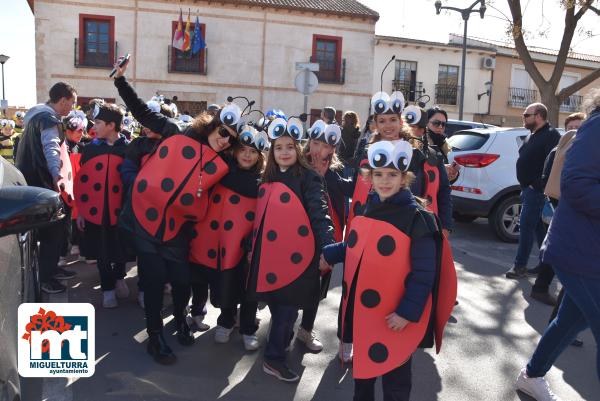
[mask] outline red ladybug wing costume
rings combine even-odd
[[[346,228],[345,237],[347,237],[349,233],[351,227],[351,223],[355,216],[362,214],[362,210],[366,204],[367,198],[372,186],[370,182],[363,178],[359,171],[357,175],[354,193],[352,197],[352,204],[348,216],[346,224]],[[363,159],[360,164],[361,167],[366,164],[368,164],[368,159]]]
[[[254,227],[253,250],[257,241],[258,233],[261,234],[260,262],[256,289],[257,293],[269,292],[277,290],[290,284],[303,274],[310,265],[315,253],[315,242],[309,219],[301,202],[293,191],[283,183],[275,182],[261,185],[259,189],[256,217]],[[294,233],[286,237],[285,233]],[[262,231],[259,229],[262,223]]]
[[[58,181],[59,188],[61,189],[61,196],[63,200],[69,207],[73,207],[75,201],[73,189],[74,183],[74,175],[71,161],[69,154],[68,147],[66,141],[62,141],[64,142],[60,146],[60,174],[62,179]]]
[[[81,166],[75,181],[75,195],[79,214],[95,225],[102,225],[105,218],[108,218],[110,226],[116,226],[122,205],[123,186],[119,170],[123,160],[125,146],[86,146],[83,150],[81,161]]]
[[[419,323],[409,323],[402,331],[394,331],[388,328],[385,317],[395,311],[404,293],[404,282],[410,271],[410,237],[389,223],[362,216],[356,218],[347,239],[347,247],[344,276],[342,316],[344,322],[348,299],[348,291],[357,273],[354,307],[354,365],[353,369],[355,378],[370,378],[382,375],[396,368],[406,361],[416,349],[425,335],[429,322],[432,302],[430,295]]]
[[[208,212],[204,219],[197,224],[195,230],[200,234],[191,241],[190,261],[214,269],[230,270],[238,265],[244,253],[242,245],[243,240],[252,230],[257,201],[255,199],[239,195],[238,193],[221,185],[217,184],[210,196]]]
[[[69,156],[71,164],[72,169],[72,173],[74,181],[76,181],[79,173],[81,160],[81,153],[70,153]],[[77,202],[73,202],[72,206],[71,217],[74,221],[79,214],[77,207]],[[73,192],[73,196],[75,200],[75,196]]]
[[[431,157],[424,162],[424,167],[425,191],[424,195],[429,204],[428,204],[427,208],[436,215],[438,215],[438,209],[437,196],[439,189],[440,184],[437,164],[434,157],[433,161]]]
[[[435,337],[436,352],[440,353],[444,329],[449,319],[457,297],[457,276],[454,264],[451,247],[448,239],[444,236],[441,246],[441,262],[439,267],[435,307],[434,333]]]
[[[150,235],[162,237],[162,240],[167,241],[175,237],[184,223],[188,221],[201,221],[205,214],[208,204],[208,189],[215,185],[228,171],[228,166],[209,146],[183,135],[174,135],[163,141],[156,152],[146,162],[135,180],[132,197],[133,210],[136,218],[139,223]],[[204,194],[198,198],[197,193],[200,186]]]

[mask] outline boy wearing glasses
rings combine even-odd
[[[524,141],[519,150],[519,157],[516,164],[517,178],[521,186],[521,193],[522,207],[519,222],[519,242],[513,268],[505,274],[507,278],[518,279],[527,277],[527,263],[533,244],[534,236],[536,236],[540,247],[545,235],[545,229],[541,219],[541,215],[545,200],[542,174],[545,160],[548,155],[557,144],[560,138],[559,132],[547,122],[548,111],[545,105],[538,103],[533,103],[526,108],[523,114],[523,126],[532,132]]]

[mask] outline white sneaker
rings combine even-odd
[[[121,279],[116,281],[115,289],[116,295],[119,298],[126,298],[129,296],[130,292],[128,287],[124,279]]]
[[[90,265],[92,264],[96,264],[97,262],[97,260],[95,259],[87,259],[86,257],[85,262],[85,263]]]
[[[115,290],[110,290],[106,291],[103,291],[103,299],[102,306],[105,308],[115,308],[119,305],[118,304],[116,297]]]
[[[73,255],[79,255],[80,253],[79,247],[78,245],[74,245],[71,247],[70,254]]]
[[[214,338],[216,343],[225,343],[229,342],[230,337],[231,332],[232,334],[233,328],[229,329],[221,326],[217,326],[215,332],[215,338]]]
[[[137,298],[139,306],[143,309],[145,309],[144,293],[143,291],[139,291],[138,293],[138,297]]]
[[[57,266],[62,267],[67,266],[67,261],[66,257],[60,256],[59,259]]]
[[[315,353],[321,352],[323,348],[322,343],[317,339],[314,331],[309,332],[301,327],[298,328],[296,339],[304,343],[307,348],[311,351]]]
[[[352,362],[353,358],[353,345],[354,344],[350,343],[341,342],[340,345],[339,356],[340,360],[344,363],[348,363]]]
[[[243,340],[244,346],[247,351],[254,351],[258,349],[259,347],[259,343],[258,339],[256,335],[243,335]]]
[[[77,260],[78,262],[82,262],[87,263],[87,259],[84,257],[85,256],[79,255]]]
[[[166,283],[164,287],[163,293],[166,294],[171,294],[172,287],[171,287],[170,283]]]
[[[544,377],[532,378],[527,376],[525,367],[523,368],[518,376],[516,384],[516,388],[526,394],[532,397],[537,401],[562,401],[551,391],[547,382]]]

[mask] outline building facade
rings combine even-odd
[[[373,92],[380,91],[382,70],[394,55],[395,59],[383,73],[383,90],[389,92],[396,90],[403,92],[405,99],[414,104],[419,98],[427,103],[426,107],[438,105],[446,110],[451,118],[458,118],[460,95],[460,82],[462,58],[462,48],[458,45],[397,37],[375,36],[375,56],[373,82]],[[470,45],[467,50],[463,119],[474,120],[480,113],[487,113],[489,105],[489,98],[486,91],[489,84],[492,80],[492,70],[483,63],[487,59],[493,59],[496,51],[489,46],[476,46]]]
[[[378,14],[354,0],[335,0],[292,2],[279,0],[223,0],[218,2],[189,0],[29,0],[35,16],[37,91],[38,101],[46,101],[48,88],[57,81],[69,82],[77,89],[81,104],[95,97],[119,101],[117,93],[108,75],[114,61],[120,55],[128,53],[133,57],[126,75],[143,99],[149,99],[157,92],[170,98],[177,96],[178,109],[194,114],[204,109],[207,104],[224,102],[227,96],[244,96],[255,101],[259,109],[282,108],[289,116],[303,113],[304,96],[295,89],[296,63],[314,61],[320,65],[318,90],[309,96],[309,110],[332,106],[339,110],[356,110],[366,119],[372,86],[374,48],[373,39]],[[199,17],[206,48],[197,54],[182,52],[171,47],[180,9],[184,12],[184,28],[190,10],[193,30],[194,17]]]
[[[493,71],[493,85],[491,91],[490,108],[489,113],[482,113],[475,116],[475,120],[500,126],[521,126],[523,109],[529,104],[541,101],[539,91],[527,72],[515,49],[488,41],[469,38],[467,43],[474,46],[492,46],[495,50],[495,65]],[[596,69],[600,68],[600,56],[577,54],[570,54],[567,60],[558,90],[575,83]],[[592,89],[598,87],[600,80],[596,80],[563,101],[560,107],[559,123],[562,127],[563,121],[569,114],[580,111],[583,97]],[[529,48],[530,53],[541,74],[548,80],[551,75],[555,65],[557,52],[544,49]],[[462,43],[462,35],[450,35],[450,43]]]

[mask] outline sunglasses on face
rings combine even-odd
[[[237,141],[237,137],[232,136],[230,132],[223,126],[221,126],[218,131],[219,136],[222,138],[229,138],[229,143],[232,144],[236,142]]]
[[[447,123],[439,120],[433,120],[432,122],[431,120],[431,124],[436,127],[445,127]]]
[[[534,116],[537,114],[535,113],[523,113],[522,116],[523,114],[523,118],[529,118],[530,116]]]

